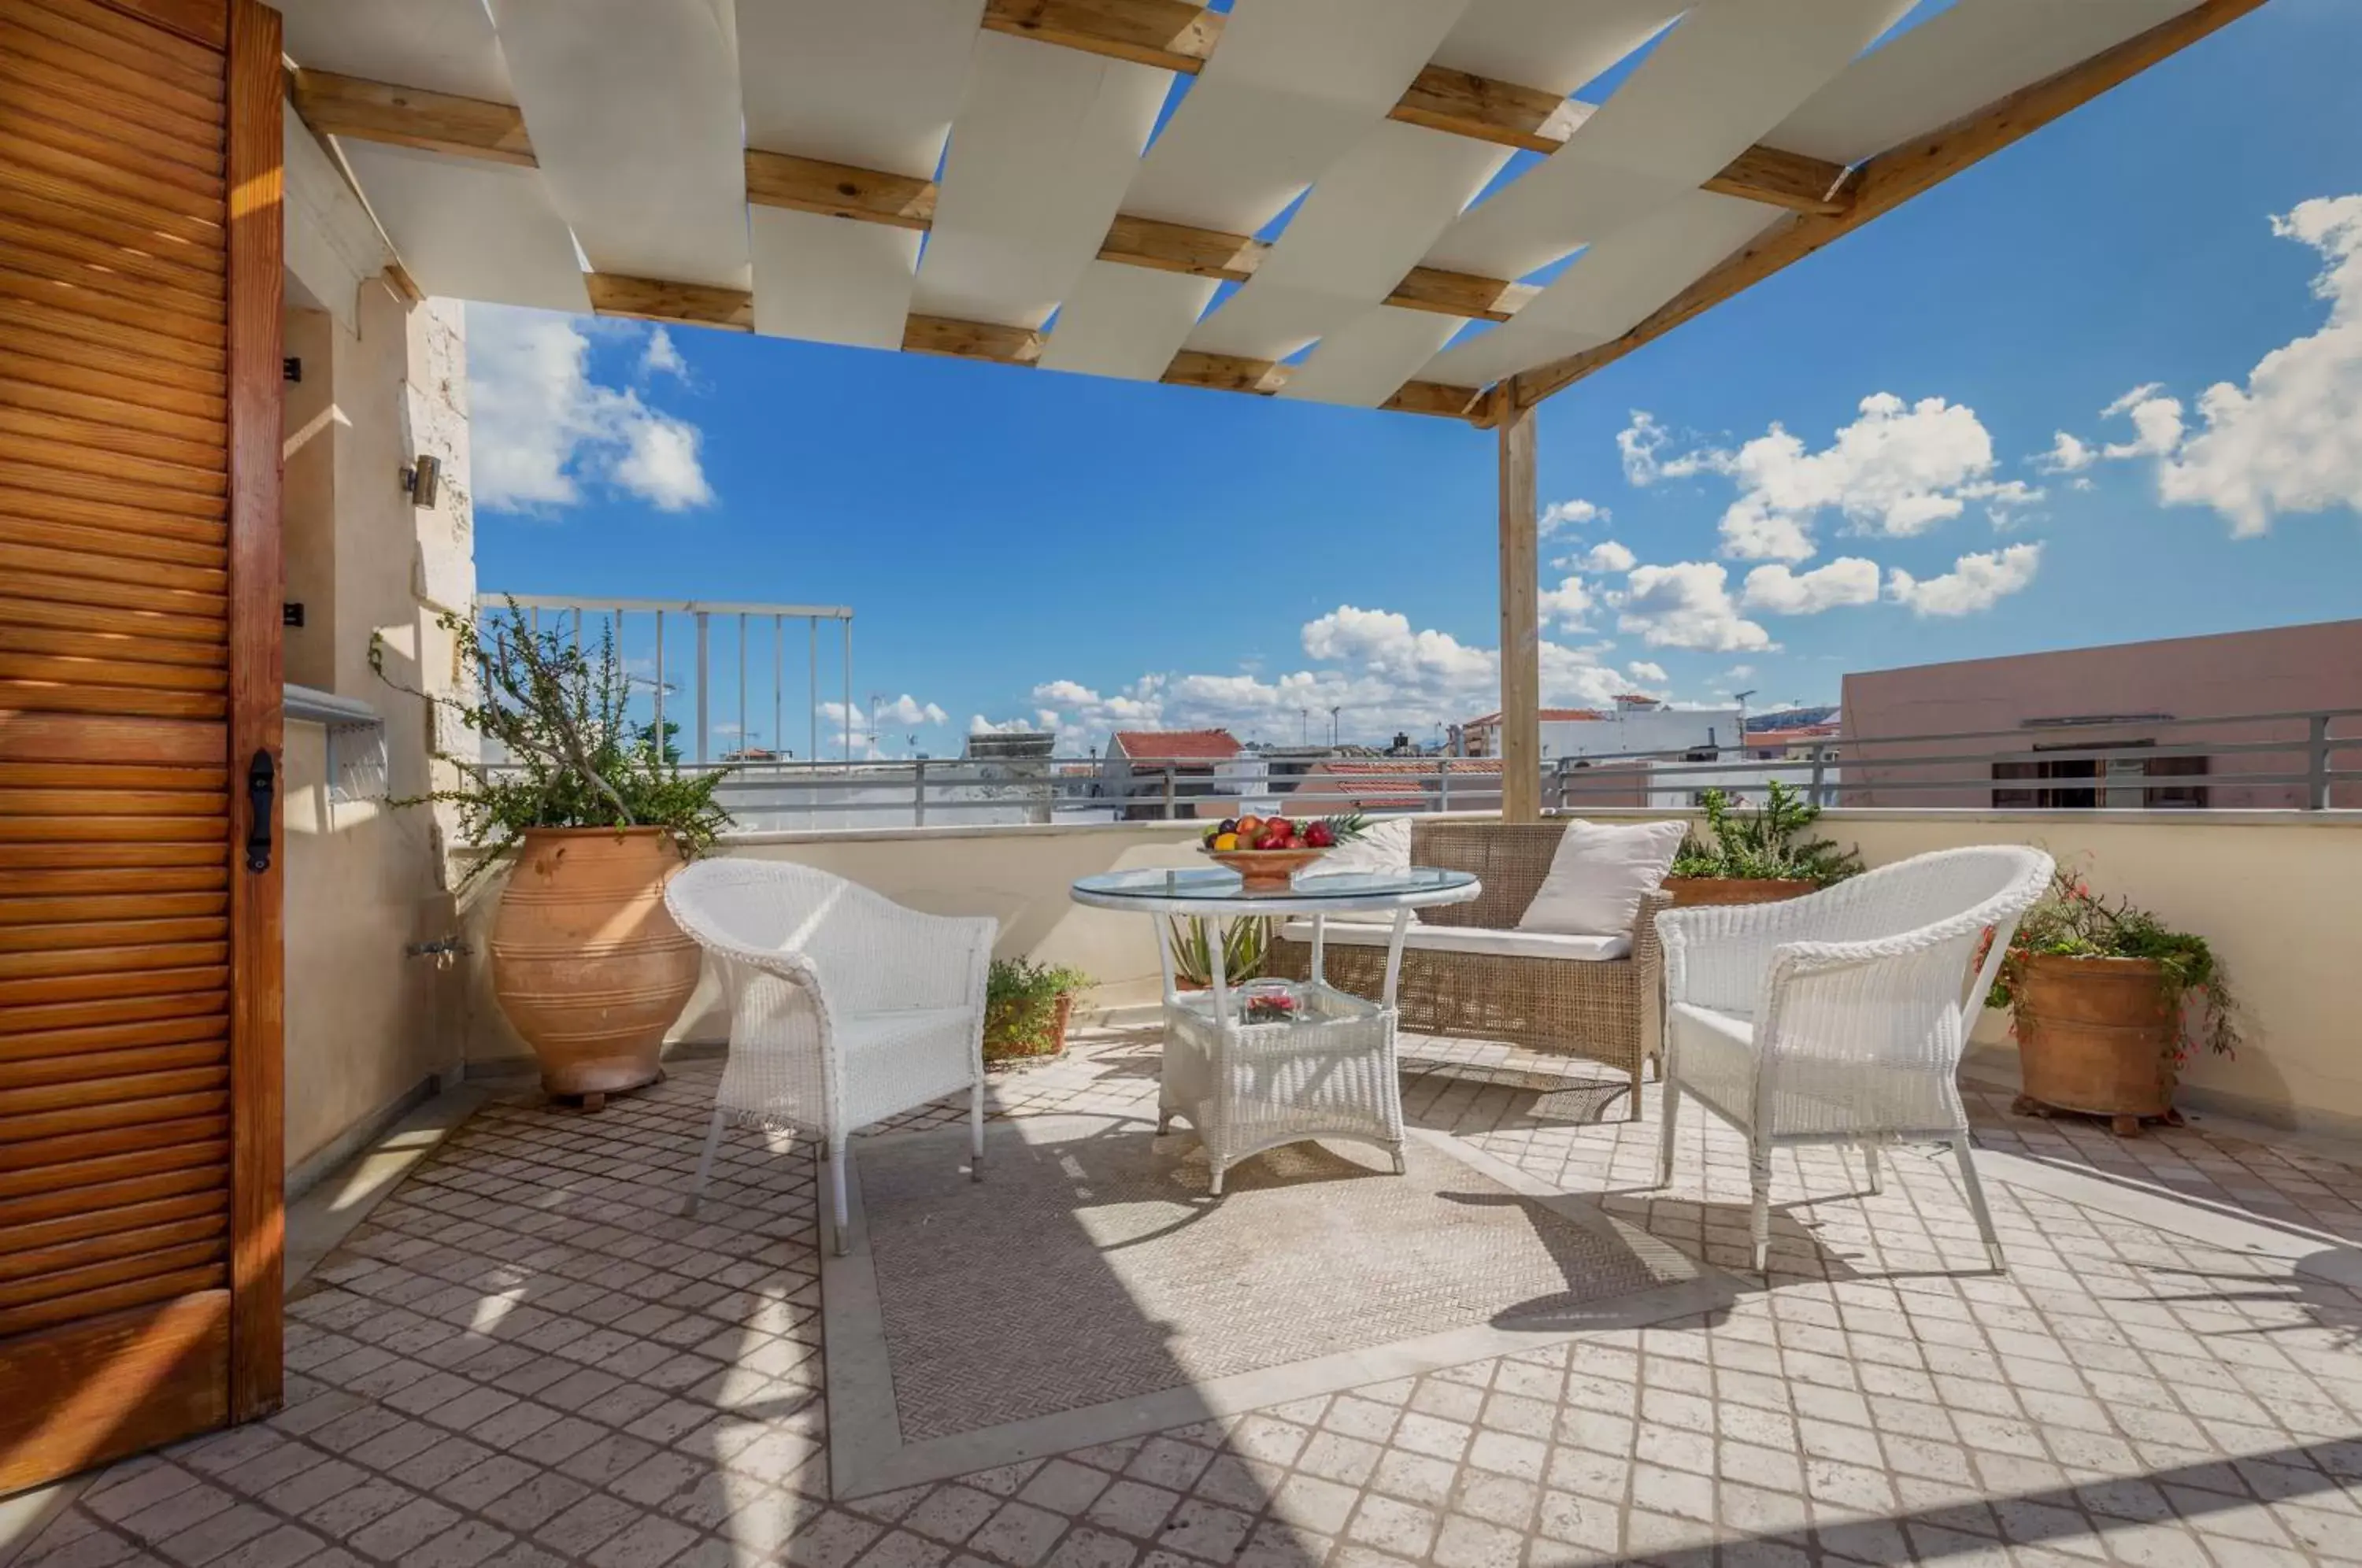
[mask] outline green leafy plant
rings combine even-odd
[[[1064,1045],[1059,1016],[1061,1000],[1093,985],[1090,977],[1072,967],[1047,966],[1021,959],[994,959],[988,969],[983,1045],[984,1059],[992,1062],[1054,1055]]]
[[[457,786],[392,802],[403,805],[441,801],[457,806],[461,834],[487,851],[461,884],[472,883],[535,828],[655,827],[669,833],[688,855],[710,846],[730,818],[712,798],[727,768],[684,775],[667,735],[630,722],[625,712],[629,686],[609,630],[590,646],[556,631],[535,631],[513,602],[483,621],[447,612],[436,623],[454,637],[461,665],[473,677],[470,695],[453,699],[403,685],[386,673],[382,637],[372,639],[370,661],[381,679],[445,711],[499,748],[504,759],[490,765],[434,753],[460,768]]]
[[[1277,921],[1270,916],[1235,919],[1220,939],[1225,985],[1235,985],[1263,976],[1276,933]],[[1175,977],[1182,983],[1202,988],[1210,985],[1212,973],[1211,929],[1217,922],[1188,917],[1170,916],[1168,938]]]
[[[2178,1065],[2202,1046],[2216,1054],[2233,1055],[2240,1042],[2235,1002],[2206,938],[2171,928],[2123,896],[2111,900],[2094,892],[2081,872],[2063,867],[2056,869],[2050,889],[2019,922],[1987,999],[1989,1007],[2011,1007],[2023,983],[2025,961],[2031,956],[2146,959],[2157,963],[2161,979],[2163,1009],[2177,1024],[2172,1057]]]
[[[1760,807],[1737,806],[1719,790],[1707,789],[1701,801],[1707,820],[1704,835],[1694,831],[1686,835],[1669,872],[1670,877],[1808,881],[1824,887],[1860,873],[1864,868],[1858,850],[1839,850],[1832,841],[1804,836],[1822,812],[1789,786],[1776,780],[1770,783],[1767,801]]]

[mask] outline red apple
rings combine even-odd
[[[1308,848],[1325,849],[1333,846],[1336,841],[1334,831],[1326,821],[1315,821],[1303,832],[1303,845]]]

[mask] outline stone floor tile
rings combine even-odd
[[[1418,1560],[1426,1556],[1440,1521],[1437,1511],[1375,1494],[1363,1496],[1345,1530],[1351,1540],[1398,1557]]]

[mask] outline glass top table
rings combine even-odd
[[[1072,895],[1076,903],[1143,913],[1219,918],[1269,914],[1323,915],[1351,912],[1401,911],[1473,900],[1482,890],[1477,878],[1468,872],[1423,867],[1381,872],[1301,872],[1288,888],[1248,890],[1237,872],[1216,867],[1199,868],[1125,870],[1086,877],[1073,883]]]

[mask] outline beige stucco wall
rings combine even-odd
[[[465,608],[473,595],[462,309],[452,302],[412,303],[383,276],[383,241],[317,146],[290,116],[287,352],[303,359],[303,380],[284,389],[286,596],[305,605],[305,625],[285,633],[287,679],[369,703],[385,719],[388,797],[419,795],[433,783],[426,703],[382,682],[370,667],[371,636],[384,635],[390,673],[404,685],[447,690],[454,673],[449,638],[431,624],[438,607]],[[443,1016],[459,977],[403,953],[409,944],[451,933],[455,917],[441,884],[440,829],[432,811],[392,807],[383,800],[329,801],[326,730],[314,723],[287,724],[281,800],[285,850],[285,1155],[291,1171],[315,1163],[459,1062],[462,1040]],[[398,478],[420,453],[438,457],[444,472],[436,506],[416,508]]]
[[[2246,1007],[2247,1046],[2235,1060],[2202,1059],[2189,1069],[2191,1087],[2218,1104],[2282,1123],[2362,1124],[2362,1026],[2355,1017],[2356,976],[2362,973],[2362,813],[2109,812],[2030,813],[1837,812],[1825,818],[1822,831],[1879,866],[1930,850],[1980,843],[2029,843],[2080,863],[2097,888],[2123,894],[2213,943]],[[1152,823],[971,830],[928,829],[821,835],[778,835],[730,844],[723,852],[817,865],[924,911],[996,916],[1004,924],[999,952],[1076,965],[1100,979],[1099,1006],[1123,1006],[1154,999],[1158,969],[1150,921],[1075,906],[1066,892],[1076,877],[1118,867],[1195,864],[1192,828]],[[524,1049],[505,1028],[480,968],[469,993],[470,1068],[512,1063]],[[708,989],[686,1013],[676,1037],[715,1041],[727,1033]],[[2003,1015],[1991,1014],[1981,1034],[1987,1046],[2009,1049]],[[497,888],[488,888],[472,920],[480,934]],[[1682,813],[1601,812],[1600,817],[1639,818]]]

